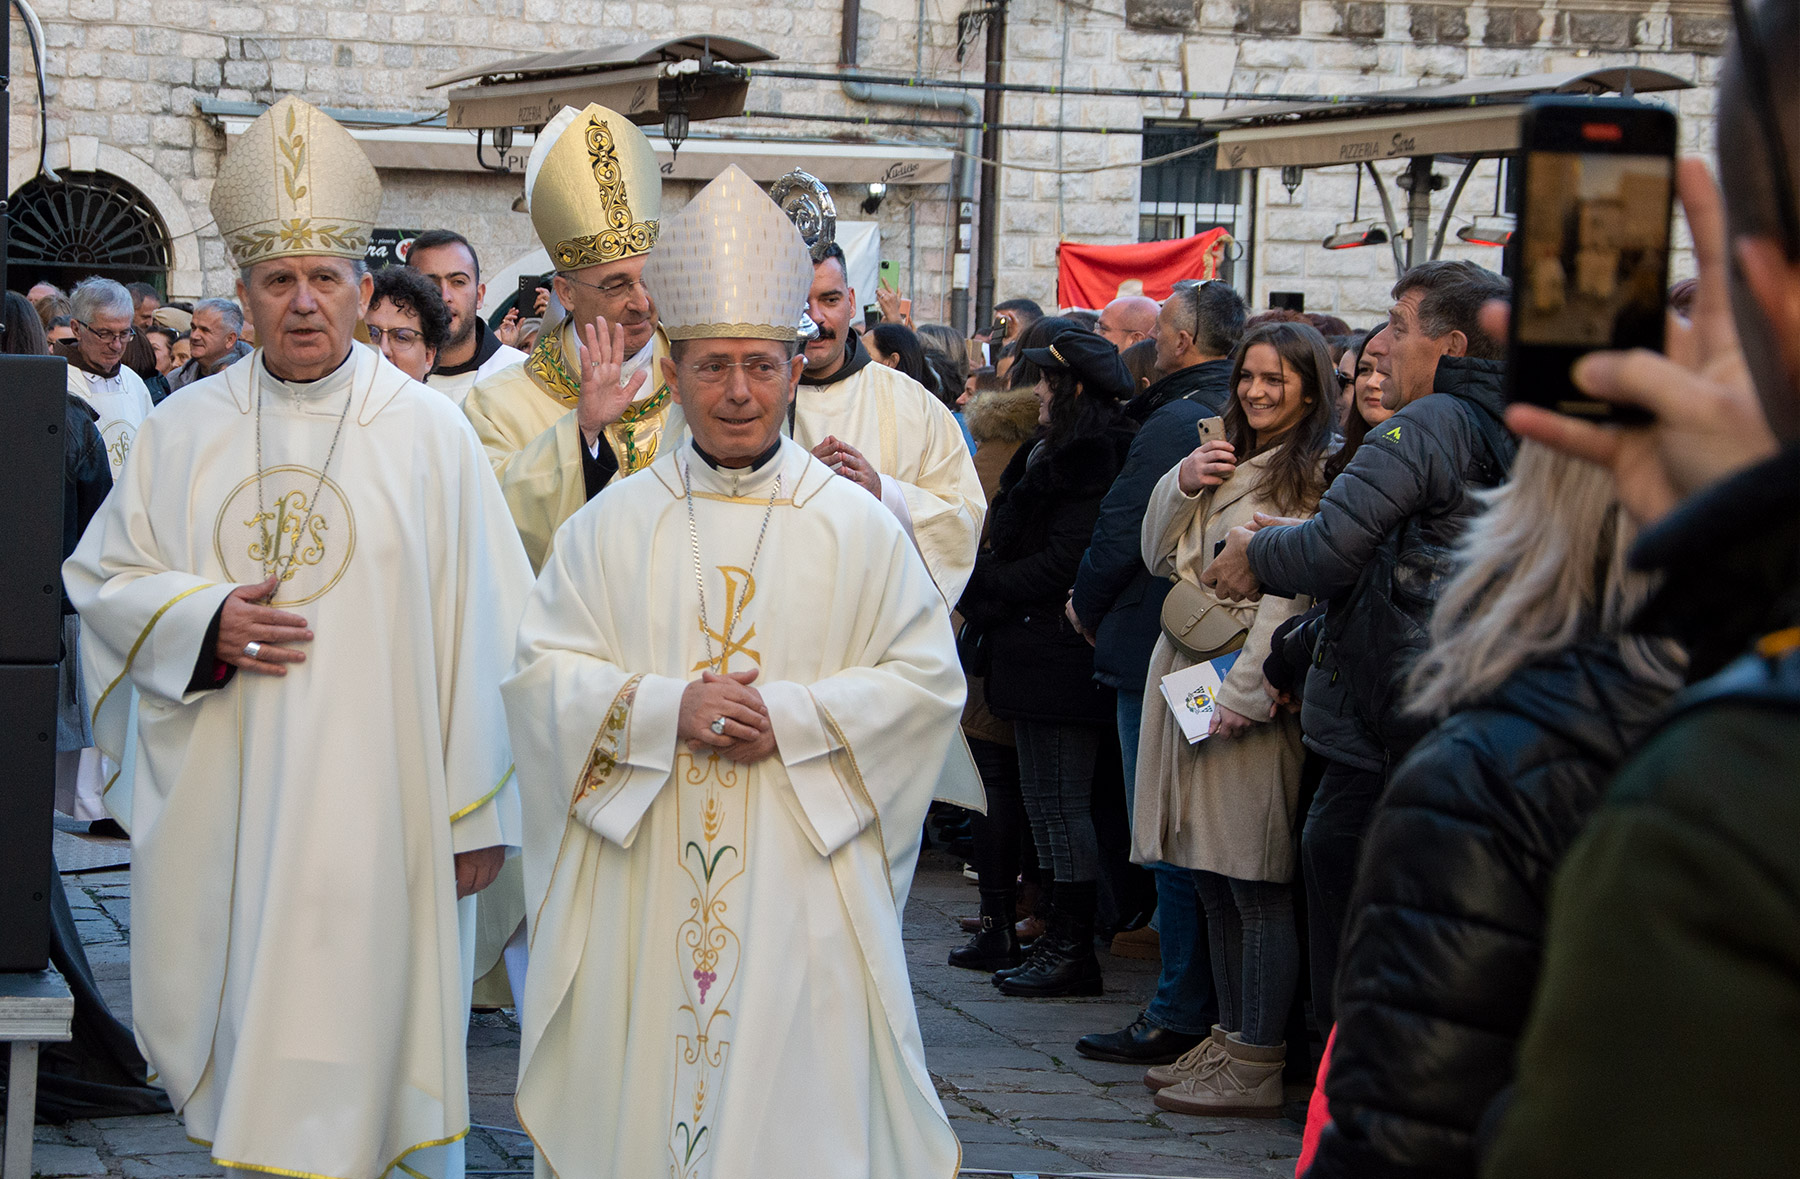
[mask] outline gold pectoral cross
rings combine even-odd
[[[728,674],[731,656],[741,653],[759,665],[763,661],[760,652],[746,645],[757,634],[754,623],[738,640],[731,637],[744,609],[756,595],[755,578],[743,568],[719,566],[726,588],[725,619],[722,631],[709,627],[703,616],[698,623],[703,635],[721,645],[715,662],[704,660],[694,666],[691,671],[702,671],[714,665],[720,674]]]

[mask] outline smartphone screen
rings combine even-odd
[[[1576,359],[1595,349],[1663,348],[1674,166],[1675,118],[1669,111],[1636,103],[1562,100],[1534,101],[1522,125],[1518,222],[1512,241],[1514,293],[1509,361],[1509,398],[1593,420],[1643,421],[1643,412],[1586,397],[1575,388],[1569,372]]]

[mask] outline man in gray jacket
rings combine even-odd
[[[1368,349],[1384,379],[1384,404],[1400,411],[1372,431],[1322,500],[1317,515],[1302,523],[1234,529],[1204,579],[1223,598],[1308,595],[1329,604],[1316,655],[1335,660],[1343,682],[1341,727],[1354,735],[1361,763],[1329,762],[1301,835],[1316,1008],[1322,1026],[1328,1026],[1337,947],[1366,822],[1390,771],[1424,732],[1424,722],[1401,713],[1404,683],[1412,662],[1425,645],[1430,614],[1452,569],[1453,546],[1477,505],[1468,492],[1503,482],[1517,444],[1503,426],[1503,344],[1488,337],[1477,324],[1482,304],[1510,294],[1505,279],[1466,261],[1435,261],[1412,268],[1395,286],[1387,330],[1372,339]]]

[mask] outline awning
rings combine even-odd
[[[1472,78],[1441,85],[1383,91],[1340,102],[1268,102],[1227,108],[1202,124],[1219,135],[1218,167],[1225,169],[1292,166],[1319,167],[1425,155],[1479,156],[1514,153],[1518,150],[1520,117],[1529,98],[1544,94],[1604,94],[1630,90],[1637,93],[1693,88],[1693,82],[1663,71],[1638,67],[1609,67],[1592,70],[1505,78]]]
[[[767,185],[794,168],[803,168],[830,184],[936,185],[950,182],[952,158],[951,150],[906,144],[862,143],[807,138],[690,136],[675,153],[659,134],[647,135],[666,178],[704,181],[716,177],[729,164],[735,164],[756,180]],[[379,171],[397,169],[472,173],[484,170],[476,157],[476,132],[416,122],[421,116],[404,112],[327,109],[326,113],[344,123],[351,136],[362,144]],[[261,104],[201,98],[196,105],[219,125],[229,140],[241,134],[265,108]],[[521,177],[535,137],[525,132],[516,136],[504,156],[508,170]],[[491,166],[502,160],[490,141],[483,141],[482,158]]]

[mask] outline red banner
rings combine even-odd
[[[1231,239],[1225,229],[1217,227],[1195,236],[1178,240],[1121,245],[1095,245],[1061,242],[1058,249],[1058,302],[1061,307],[1097,310],[1121,295],[1141,294],[1160,301],[1170,296],[1176,280],[1216,278],[1225,246]]]

